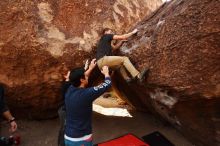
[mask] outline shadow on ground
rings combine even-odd
[[[177,131],[172,127],[170,125],[164,124],[153,116],[149,114],[136,112],[132,113],[133,118],[125,117],[119,117],[105,116],[94,112],[93,115],[93,127],[94,143],[98,143],[104,141],[120,136],[126,133],[132,133],[137,136],[140,137],[144,135],[148,134],[154,131],[159,131],[163,134],[173,143],[177,146],[192,146],[192,144],[187,140]],[[59,119],[52,119],[54,120],[39,121],[35,121],[19,120],[18,122],[19,128],[18,132],[21,136],[22,140],[22,146],[57,146],[57,139],[59,127]],[[3,127],[1,131],[1,135],[8,135],[8,130],[3,123]]]

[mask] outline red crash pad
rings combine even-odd
[[[135,136],[131,134],[127,134],[125,135],[120,137],[109,141],[98,144],[98,146],[151,146],[147,144]]]

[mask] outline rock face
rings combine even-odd
[[[135,27],[140,30],[137,35],[130,40],[121,48],[122,54],[129,56],[138,69],[149,68],[150,72],[147,80],[142,86],[135,83],[128,85],[120,78],[116,79],[119,88],[127,98],[130,103],[134,103],[136,108],[144,111],[146,107],[153,112],[162,117],[178,128],[184,135],[193,141],[196,145],[215,146],[219,145],[220,141],[220,40],[220,17],[219,13],[220,7],[218,0],[174,0],[166,3],[150,16],[146,18]]]
[[[62,80],[62,74],[69,68],[81,66],[86,59],[92,57],[92,49],[96,44],[101,28],[106,27],[111,27],[121,34],[133,26],[139,21],[142,20],[136,27],[141,31],[120,49],[122,53],[130,57],[137,67],[140,70],[146,67],[150,69],[150,73],[148,79],[141,85],[136,83],[128,84],[119,76],[115,76],[117,92],[122,93],[131,104],[139,110],[150,110],[159,116],[164,118],[177,128],[197,145],[217,146],[220,142],[220,31],[219,0],[174,0],[164,4],[155,12],[143,20],[144,17],[149,14],[162,4],[162,0],[107,0],[103,1],[99,0],[85,0],[81,1],[75,0],[34,0],[30,1],[22,0],[18,1],[0,1],[0,82],[5,85],[9,103],[11,108],[21,115],[30,118],[47,118],[55,115],[60,99],[60,84]]]
[[[92,56],[92,48],[97,42],[99,31],[104,27],[110,27],[121,33],[125,31],[161,5],[162,0],[153,0],[149,2],[148,0],[97,0],[93,1],[89,0],[85,0],[81,1],[77,0],[36,0],[28,1],[24,0],[4,1],[0,1],[0,46],[0,82],[5,85],[7,94],[7,99],[11,109],[18,113],[30,118],[47,118],[55,115],[60,99],[60,84],[63,72],[69,68],[81,66],[86,59]]]

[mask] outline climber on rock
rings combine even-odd
[[[107,66],[103,66],[101,73],[105,76],[105,80],[99,86],[91,87],[87,88],[88,84],[89,77],[91,73],[96,66],[96,61],[97,60],[93,59],[90,64],[88,70],[87,68],[86,72],[84,68],[78,68],[71,70],[70,74],[69,75],[69,80],[71,84],[67,90],[65,94],[65,103],[66,115],[65,136],[64,135],[65,142],[65,146],[79,146],[83,145],[88,146],[92,146],[92,104],[94,100],[102,95],[106,90],[110,88],[111,84],[111,79],[109,73],[108,67]]]
[[[128,82],[129,82],[136,78],[137,79],[141,82],[143,82],[145,76],[148,71],[149,70],[145,69],[141,72],[138,71],[133,65],[130,61],[128,57],[124,56],[114,56],[112,52],[112,50],[116,50],[116,49],[120,48],[120,47],[126,39],[133,35],[137,33],[138,31],[139,30],[135,29],[131,32],[126,34],[120,35],[118,35],[114,34],[112,30],[108,28],[105,28],[102,33],[102,36],[98,43],[97,50],[96,54],[97,64],[100,70],[105,65],[109,66],[109,68],[114,69],[120,68],[120,71],[124,79]],[[117,44],[115,46],[112,42],[112,40],[119,40],[121,41]],[[131,78],[128,76],[126,71],[127,71],[131,74],[132,78]]]

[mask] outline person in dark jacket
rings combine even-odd
[[[65,145],[68,146],[92,146],[92,105],[93,101],[103,94],[106,90],[110,88],[111,84],[111,79],[109,73],[108,67],[104,66],[101,71],[105,78],[104,82],[102,83],[98,86],[87,88],[88,83],[89,75],[95,67],[96,65],[95,58],[91,63],[88,70],[85,73],[85,70],[81,68],[76,68],[71,71],[69,79],[70,79],[71,85],[68,89],[65,95],[66,120],[65,134],[64,139],[65,137]]]
[[[62,101],[60,106],[58,110],[58,113],[60,121],[60,128],[58,136],[58,146],[65,146],[64,138],[66,118],[66,110],[64,102],[65,100],[65,95],[67,91],[71,84],[70,80],[69,82],[70,71],[70,69],[64,76],[64,80],[61,85],[61,93]],[[86,71],[89,67],[89,60],[87,60],[85,64],[82,68],[83,69]],[[87,73],[88,76],[90,76],[90,73]],[[91,63],[95,61],[95,60],[91,62]]]
[[[10,125],[10,127],[9,131],[11,132],[15,132],[17,129],[17,122],[16,124],[15,119],[10,112],[8,106],[6,104],[4,94],[4,90],[3,86],[0,85],[0,114],[4,116],[3,117],[7,120]],[[0,136],[0,144],[1,146],[4,145],[5,142],[3,141],[3,137]]]

